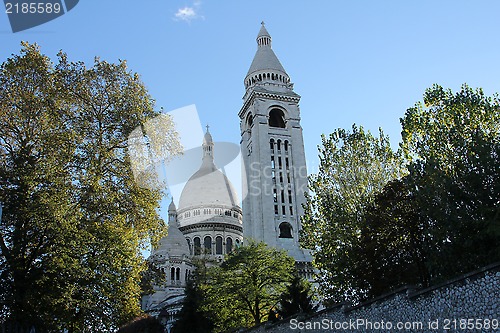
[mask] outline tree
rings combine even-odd
[[[500,104],[498,96],[486,97],[481,89],[474,90],[464,84],[457,94],[436,85],[425,91],[424,101],[407,110],[402,122],[402,147],[412,162],[409,166],[411,187],[415,189],[415,200],[432,227],[430,232],[434,246],[428,265],[434,280],[439,281],[474,269],[500,259]]]
[[[57,69],[62,84],[67,88],[63,90],[65,100],[74,105],[73,120],[78,142],[76,157],[76,167],[73,173],[81,217],[79,221],[81,228],[89,234],[82,247],[86,249],[86,255],[82,256],[80,264],[91,269],[78,277],[80,287],[72,294],[79,315],[75,319],[80,327],[87,327],[104,322],[105,327],[128,321],[140,312],[137,301],[140,291],[138,282],[146,265],[139,250],[152,235],[157,239],[165,232],[165,225],[156,212],[162,195],[155,178],[150,177],[151,185],[147,188],[139,186],[134,177],[132,166],[134,156],[129,144],[131,133],[147,125],[149,120],[159,115],[153,109],[153,104],[138,76],[129,72],[124,61],[116,65],[96,60],[93,67],[87,68],[81,63],[70,63],[62,53]],[[162,146],[171,151],[176,148],[175,142],[165,141]],[[152,131],[148,131],[150,138],[157,138]],[[164,138],[168,139],[168,132],[164,132]],[[103,294],[93,292],[100,289]]]
[[[62,52],[55,67],[36,45],[23,44],[21,54],[7,60],[0,68],[0,154],[0,200],[5,204],[0,229],[0,269],[2,288],[2,314],[11,320],[26,322],[50,331],[86,332],[91,331],[110,331],[138,315],[139,281],[145,266],[140,250],[150,239],[154,241],[164,234],[165,226],[157,213],[162,190],[152,175],[150,187],[140,187],[135,180],[132,166],[133,152],[128,147],[130,133],[159,115],[153,109],[153,102],[137,74],[130,73],[125,62],[111,64],[97,59],[89,69],[82,63],[70,63]],[[170,128],[164,136],[163,151],[152,149],[148,153],[153,156],[168,152],[174,154],[179,148],[173,127],[167,120],[162,128]],[[160,136],[149,130],[150,135],[140,137],[152,143]]]
[[[322,286],[332,301],[352,300],[359,301],[382,294],[404,284],[414,284],[425,287],[491,263],[500,260],[500,107],[498,96],[486,97],[480,89],[474,90],[465,85],[456,94],[437,85],[425,91],[424,101],[409,109],[401,120],[403,141],[401,147],[407,162],[405,168],[401,168],[401,158],[390,151],[368,144],[373,138],[359,134],[347,135],[339,130],[327,140],[323,137],[323,146],[320,150],[320,172],[310,178],[311,194],[308,198],[304,220],[304,233],[302,241],[308,246],[315,249],[315,262],[321,270]]]
[[[413,285],[423,287],[429,287],[431,278],[427,265],[432,246],[429,235],[430,227],[427,219],[416,204],[415,195],[409,183],[409,177],[405,176],[401,179],[397,179],[390,182],[375,196],[374,200],[366,209],[363,226],[361,230],[360,266],[362,269],[356,272],[356,279],[366,281],[367,288],[366,299],[381,295],[404,285]]]
[[[63,129],[67,113],[58,109],[62,106],[57,96],[56,80],[49,59],[40,54],[36,47],[25,45],[21,56],[16,56],[3,63],[0,69],[0,117],[2,125],[0,129],[0,199],[4,204],[4,210],[0,228],[0,269],[2,288],[2,314],[12,321],[22,321],[39,326],[43,320],[34,314],[43,314],[45,307],[54,307],[53,301],[47,299],[45,293],[57,292],[53,287],[70,268],[72,259],[67,254],[66,250],[74,242],[77,231],[76,215],[72,198],[73,191],[67,170],[72,162],[72,154],[76,145],[71,139],[71,134]],[[62,274],[55,276],[56,281],[49,281],[51,273],[60,270]],[[65,296],[62,292],[54,297],[60,299]],[[65,264],[69,269],[62,269]]]
[[[203,309],[209,312],[215,324],[215,332],[220,332],[232,328],[253,326],[265,321],[270,310],[276,307],[280,297],[286,288],[286,284],[290,281],[294,268],[294,260],[283,251],[268,247],[263,243],[250,242],[238,248],[230,254],[221,266],[214,266],[209,269],[207,282],[202,287],[205,294]]]
[[[126,325],[122,326],[116,333],[164,333],[164,328],[160,321],[153,317],[149,316],[141,316],[143,317],[138,317]]]
[[[296,274],[287,287],[286,291],[281,295],[279,303],[278,312],[282,318],[286,318],[296,314],[304,314],[309,315],[317,311],[318,305],[314,305],[312,288],[310,284],[305,280]]]
[[[366,209],[373,201],[376,194],[390,181],[401,177],[405,172],[403,160],[399,154],[392,151],[388,138],[380,129],[379,138],[375,137],[369,132],[365,132],[363,128],[353,125],[352,132],[338,129],[328,137],[322,136],[322,145],[319,149],[320,164],[318,173],[309,177],[310,194],[306,194],[305,213],[302,220],[303,228],[301,238],[303,247],[313,249],[314,263],[320,270],[319,282],[321,290],[327,300],[331,302],[340,302],[346,300],[358,301],[364,298],[369,287],[365,281],[355,278],[363,269],[361,265],[362,247],[361,232],[364,226],[364,217]]]
[[[214,325],[213,321],[210,317],[209,313],[202,308],[205,295],[202,289],[203,284],[207,283],[207,261],[203,259],[194,261],[196,268],[190,278],[187,282],[185,290],[185,296],[182,308],[177,315],[177,318],[172,329],[173,332],[178,333],[187,333],[191,332],[204,333],[208,333],[212,332]]]

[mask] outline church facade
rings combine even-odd
[[[217,149],[207,128],[202,145],[201,167],[190,177],[182,192],[177,209],[172,201],[169,208],[169,218],[168,235],[162,239],[149,258],[165,275],[165,283],[154,287],[155,293],[144,297],[141,304],[145,311],[163,320],[168,332],[175,320],[175,314],[182,306],[185,286],[190,274],[194,268],[191,259],[202,255],[217,263],[247,239],[262,241],[270,246],[285,250],[295,259],[300,275],[311,280],[313,274],[311,253],[299,246],[300,217],[303,213],[302,205],[305,201],[304,193],[307,189],[307,175],[299,106],[300,96],[293,91],[293,84],[271,47],[271,37],[263,23],[257,37],[257,50],[249,70],[244,80],[245,90],[242,107],[239,112],[241,135],[241,150],[244,164],[242,208],[240,207],[238,197],[230,181],[214,163],[214,150]]]

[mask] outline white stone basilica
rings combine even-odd
[[[168,235],[161,239],[157,248],[153,250],[149,260],[165,274],[164,284],[154,286],[155,291],[152,295],[144,296],[142,300],[142,309],[161,320],[169,333],[175,319],[175,315],[182,307],[185,286],[190,274],[195,268],[192,262],[192,257],[203,256],[212,262],[219,263],[223,261],[225,255],[229,253],[243,242],[242,211],[238,204],[238,198],[230,180],[215,166],[213,157],[214,147],[212,137],[207,128],[203,143],[203,153],[201,167],[188,180],[181,194],[178,210],[171,202],[168,212]]]
[[[244,82],[246,90],[243,100],[243,106],[239,112],[241,133],[241,150],[245,167],[243,186],[243,209],[238,205],[239,201],[231,182],[214,164],[214,143],[208,128],[202,143],[203,153],[199,170],[190,177],[181,194],[178,210],[171,202],[169,209],[168,235],[161,240],[157,249],[153,250],[149,259],[155,263],[165,275],[165,283],[154,287],[155,294],[143,297],[142,309],[163,320],[169,333],[177,311],[181,310],[187,278],[194,268],[191,259],[197,256],[207,256],[217,262],[222,262],[225,256],[247,239],[262,241],[271,246],[284,249],[295,259],[301,276],[311,279],[313,272],[310,252],[299,247],[300,217],[303,213],[302,205],[305,201],[304,193],[307,189],[307,176],[299,106],[300,96],[293,91],[293,84],[271,47],[271,38],[263,23],[257,38],[258,48]]]
[[[233,246],[238,246],[243,240],[242,211],[238,204],[239,201],[233,186],[229,180],[215,165],[213,156],[214,150],[214,145],[211,134],[207,130],[203,142],[203,157],[200,169],[190,177],[181,194],[177,216],[180,231],[185,235],[191,255],[212,255],[217,262],[222,262],[224,256],[232,251]]]

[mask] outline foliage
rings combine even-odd
[[[403,141],[401,147],[407,162],[406,168],[401,167],[402,157],[392,152],[387,144],[379,144],[377,140],[354,127],[352,135],[339,129],[327,139],[323,136],[323,146],[320,150],[320,172],[310,177],[310,188],[303,223],[304,229],[302,241],[305,246],[316,250],[314,256],[316,266],[321,269],[322,289],[331,301],[359,301],[382,294],[404,284],[412,284],[425,287],[491,263],[500,260],[500,103],[498,96],[485,97],[481,89],[473,90],[465,84],[457,94],[436,85],[426,91],[423,102],[409,108],[401,121]]]
[[[215,333],[238,327],[249,327],[265,321],[270,310],[276,307],[281,294],[286,290],[286,284],[290,281],[294,268],[294,260],[283,251],[268,247],[263,243],[250,242],[238,248],[230,254],[222,265],[211,267],[208,271],[207,282],[201,286],[205,296],[203,309],[209,313],[215,324]]]
[[[146,295],[150,295],[154,293],[154,286],[163,284],[165,279],[165,274],[161,267],[159,266],[157,262],[153,260],[152,261],[150,256],[145,263],[146,269],[141,272],[140,288],[141,292],[141,297]]]
[[[112,330],[139,314],[140,310],[138,305],[140,273],[146,268],[139,249],[151,240],[159,239],[166,229],[157,213],[161,191],[153,176],[149,178],[153,185],[147,188],[139,187],[134,180],[127,143],[129,133],[159,114],[153,110],[153,103],[137,74],[130,73],[125,62],[112,64],[96,59],[92,67],[88,68],[82,63],[68,62],[66,54],[60,53],[55,67],[36,45],[23,44],[21,55],[14,56],[2,64],[0,72],[0,200],[4,206],[0,230],[0,270],[2,289],[2,317],[19,320],[53,331],[83,332]],[[175,140],[163,143],[172,154],[178,152],[178,145]],[[171,135],[166,137],[175,139],[175,132],[170,128]]]
[[[367,298],[374,297],[395,289],[404,284],[419,285],[423,287],[428,287],[430,283],[430,275],[427,264],[431,243],[429,236],[430,227],[426,219],[420,212],[415,202],[415,194],[411,189],[408,182],[409,176],[389,182],[375,197],[373,203],[368,206],[364,218],[365,222],[361,230],[360,266],[362,269],[356,273],[356,277],[363,280],[369,287],[366,294]]]
[[[352,132],[338,129],[328,137],[322,136],[322,145],[319,149],[320,166],[317,174],[310,176],[309,183],[311,194],[306,194],[305,214],[302,220],[303,227],[301,241],[303,246],[314,250],[314,263],[321,271],[320,286],[324,296],[332,302],[339,302],[346,299],[359,300],[366,296],[366,292],[369,287],[364,280],[355,278],[363,269],[361,265],[362,247],[361,231],[364,226],[364,218],[366,207],[372,203],[375,195],[390,181],[401,177],[404,173],[403,161],[399,154],[393,152],[390,146],[389,139],[381,130],[378,138],[361,128],[353,125]]]
[[[291,282],[287,286],[286,291],[281,295],[278,308],[278,313],[282,318],[286,318],[296,314],[304,314],[309,315],[313,313],[317,310],[318,306],[314,304],[313,297],[313,292],[310,283],[299,276],[295,275]]]
[[[436,85],[426,91],[424,95],[424,103],[418,103],[407,111],[401,122],[403,127],[402,135],[403,139],[402,146],[412,162],[409,166],[411,187],[415,189],[415,197],[416,203],[428,220],[432,228],[430,233],[434,246],[428,264],[433,279],[437,281],[466,272],[500,259],[500,103],[498,96],[486,97],[481,89],[474,90],[465,84],[457,94]]]
[[[191,332],[204,333],[210,333],[214,329],[214,324],[207,311],[203,311],[202,307],[205,296],[201,286],[205,283],[207,283],[207,260],[193,260],[196,268],[188,281],[185,290],[185,296],[182,309],[177,315],[176,321],[173,327],[172,331],[178,333],[187,333]]]
[[[121,327],[117,332],[118,333],[164,333],[164,328],[160,321],[153,317],[149,316],[144,316],[142,317],[137,317],[131,322],[126,325]]]
[[[48,282],[49,274],[59,268],[61,260],[66,259],[65,247],[58,249],[59,253],[55,257],[57,244],[71,243],[75,232],[77,215],[72,212],[71,189],[65,169],[72,163],[71,151],[75,149],[75,144],[70,141],[71,134],[62,130],[60,124],[64,123],[64,113],[57,112],[58,102],[51,97],[56,94],[55,79],[51,72],[51,63],[33,47],[28,47],[23,50],[23,54],[5,62],[0,69],[0,117],[2,125],[0,129],[0,201],[4,206],[0,229],[0,270],[2,316],[13,321],[24,321],[39,326],[40,322],[33,318],[33,313],[43,313],[39,305],[43,305],[43,289],[54,289]]]

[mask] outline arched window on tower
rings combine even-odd
[[[204,239],[204,245],[205,253],[210,254],[212,254],[212,250],[211,252],[212,246],[212,238],[210,236],[206,236]]]
[[[175,278],[175,268],[173,267],[171,267],[170,276],[170,280],[173,282]]]
[[[247,129],[251,130],[249,129],[252,127],[253,123],[253,117],[251,112],[249,112],[246,118],[246,121]]]
[[[201,241],[199,237],[195,237],[193,241],[194,243],[194,254],[196,255],[200,255],[201,253]]]
[[[277,108],[275,108],[270,111],[269,116],[269,126],[272,127],[285,128],[285,119],[283,111]]]
[[[228,254],[232,252],[233,245],[232,238],[228,237],[226,240],[226,254]]]
[[[180,269],[178,266],[176,269],[176,273],[175,275],[176,281],[180,281]]]
[[[279,233],[279,238],[293,238],[292,235],[292,229],[291,225],[287,222],[283,222],[279,225],[280,235]]]
[[[222,237],[217,235],[215,244],[216,248],[216,254],[221,254],[219,255],[223,254],[222,239]]]

